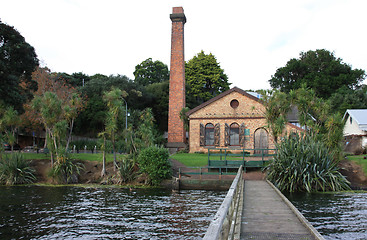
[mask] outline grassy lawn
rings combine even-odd
[[[76,153],[74,154],[70,154],[71,158],[85,161],[97,161],[102,162],[102,153],[93,154],[89,153]],[[34,159],[50,159],[50,154],[38,153],[22,153],[25,159],[31,160]],[[107,154],[106,157],[106,161],[108,162],[112,162],[113,160],[113,154]],[[117,157],[118,161],[119,159],[122,155],[118,154],[117,153]]]
[[[171,158],[176,160],[189,167],[203,167],[208,165],[208,156],[207,154],[193,153],[177,153],[173,155],[172,154]],[[236,156],[227,156],[226,160],[230,160],[234,161],[237,160],[242,160],[242,157]],[[210,159],[213,160],[220,160],[220,156],[211,156]],[[224,157],[223,155],[223,159],[224,161]]]
[[[367,174],[367,159],[365,159],[363,158],[367,155],[355,155],[351,156],[348,156],[347,159],[352,161],[362,166],[363,170],[363,172],[364,172],[366,176]]]
[[[176,160],[189,167],[203,167],[207,165],[208,163],[208,159],[207,154],[203,154],[193,153],[192,154],[188,153],[177,153],[173,155],[172,154],[171,158]]]

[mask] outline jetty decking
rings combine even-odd
[[[236,177],[231,186],[222,204],[213,219],[203,239],[239,239],[244,240],[251,239],[274,240],[310,240],[317,239],[322,240],[324,239],[318,232],[303,216],[281,192],[268,181],[262,180],[244,180],[242,167],[240,167]]]
[[[244,197],[241,222],[241,234],[240,239],[285,239],[289,240],[291,239],[300,240],[317,239],[303,223],[299,219],[297,216],[281,197],[272,187],[267,181],[245,181],[244,188]]]

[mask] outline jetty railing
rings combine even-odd
[[[265,167],[266,163],[275,155],[277,149],[243,149],[245,148],[238,149],[234,148],[230,149],[210,148],[208,150],[208,167],[232,167],[236,168],[242,165],[245,172],[247,168],[258,168]]]
[[[226,196],[213,219],[203,239],[205,240],[234,239],[235,237],[239,239],[241,222],[241,216],[242,210],[240,209],[243,205],[243,190],[244,186],[243,173],[243,168],[241,165],[238,170],[237,174]]]
[[[201,180],[203,175],[218,175],[220,180],[222,175],[236,175],[237,173],[234,167],[185,167],[185,171],[180,168],[179,169],[179,179],[181,179],[181,176],[184,175],[199,175]],[[191,171],[186,169],[192,169]]]

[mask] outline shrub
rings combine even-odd
[[[4,155],[2,159],[0,159],[0,182],[3,184],[8,185],[23,184],[35,182],[36,178],[34,175],[35,170],[29,166],[29,161],[24,160],[23,154],[18,153],[14,153],[9,155]]]
[[[349,183],[343,175],[338,170],[337,162],[333,160],[332,156],[327,147],[313,136],[306,134],[296,135],[298,134],[291,134],[284,138],[278,146],[278,150],[273,160],[267,167],[268,173],[267,178],[282,191],[294,192],[299,191],[305,191],[309,192],[318,191],[337,191],[349,189]]]
[[[168,150],[161,147],[150,147],[143,149],[140,153],[138,157],[138,161],[141,172],[145,173],[149,176],[148,182],[153,185],[158,185],[164,179],[168,179],[171,175],[171,165],[168,160],[169,156]]]

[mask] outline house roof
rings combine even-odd
[[[231,94],[233,92],[237,92],[245,96],[258,102],[261,102],[260,99],[252,95],[241,89],[237,87],[233,87],[233,88],[226,91],[220,94],[205,102],[187,112],[186,115],[189,116],[194,113],[201,109],[218,100],[222,98],[227,95]]]
[[[354,121],[355,120],[357,122],[361,130],[367,131],[367,109],[347,109],[345,114],[344,115],[343,119],[346,119],[347,116],[350,115]]]

